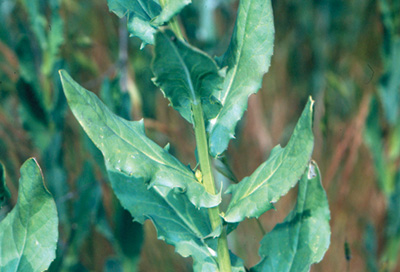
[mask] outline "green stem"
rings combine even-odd
[[[197,150],[200,163],[200,167],[202,172],[203,180],[203,184],[207,192],[211,194],[215,194],[215,184],[210,161],[208,147],[207,137],[206,133],[202,107],[200,102],[198,102],[194,104],[193,103],[192,108],[194,120],[194,125],[195,135],[197,146]],[[221,272],[231,272],[231,265],[227,242],[227,235],[224,227],[222,233],[218,239],[218,243],[217,254],[219,266]],[[210,219],[213,230],[219,227],[222,227],[222,223],[219,214],[219,207],[214,207],[208,209]]]
[[[169,26],[170,26],[172,30],[179,39],[184,40],[184,38],[181,30],[176,16],[174,16],[169,22]],[[160,4],[163,9],[165,5],[165,0],[160,0]]]

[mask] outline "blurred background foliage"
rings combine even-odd
[[[29,157],[35,156],[42,167],[47,185],[56,200],[60,221],[60,237],[56,259],[48,271],[161,271],[191,271],[191,260],[178,256],[172,247],[158,240],[151,224],[137,225],[121,207],[109,187],[102,156],[84,133],[68,109],[60,84],[58,69],[65,69],[86,88],[96,93],[117,115],[134,120],[144,118],[147,135],[161,145],[171,142],[171,152],[186,164],[195,165],[194,149],[195,143],[192,128],[172,109],[151,81],[152,46],[147,46],[141,51],[139,39],[128,37],[125,21],[109,12],[106,1],[58,0],[0,0],[0,160],[7,171],[6,180],[12,196],[0,210],[0,221],[16,203],[20,165]],[[276,33],[274,54],[270,70],[259,93],[250,97],[248,110],[237,130],[237,140],[232,141],[223,163],[215,161],[216,169],[239,180],[248,175],[267,158],[273,146],[286,143],[309,95],[316,99],[315,128],[316,141],[313,158],[319,162],[332,213],[332,235],[330,248],[322,262],[312,267],[312,271],[400,271],[400,0],[330,0],[308,1],[273,0]],[[200,0],[186,7],[178,18],[188,41],[214,56],[222,54],[228,45],[234,23],[238,2],[233,0]],[[295,193],[291,192],[277,204],[277,211],[269,211],[260,218],[261,225],[255,220],[245,220],[229,238],[230,247],[251,266],[258,262],[258,244],[264,231],[270,231],[276,223],[282,221],[293,205]],[[218,179],[223,180],[225,175],[218,175]]]

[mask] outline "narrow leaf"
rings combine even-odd
[[[160,6],[159,1],[149,0],[108,0],[109,9],[121,18],[127,15],[128,21],[128,30],[132,36],[136,36],[143,40],[144,43],[150,44],[154,44],[154,35],[158,27],[169,21],[174,16],[180,12],[185,6],[191,3],[191,0],[165,0],[163,7]]]
[[[175,37],[172,31],[167,29],[158,31],[156,35],[155,52],[152,68],[155,76],[153,80],[156,85],[160,87],[166,97],[170,100],[173,107],[187,120],[192,123],[191,105],[194,104],[202,103],[204,112],[207,118],[212,118],[220,111],[220,105],[212,94],[218,92],[223,79],[220,71],[215,61],[203,52],[181,40]]]
[[[321,184],[320,173],[316,164],[312,161],[309,167],[299,183],[299,187],[297,203],[294,209],[281,224],[276,225],[275,228],[262,239],[259,253],[262,258],[259,264],[257,264],[251,271],[282,271],[305,272],[310,270],[310,266],[315,263],[321,261],[330,244],[330,235],[331,233],[329,224],[330,214],[327,197],[325,192]]]
[[[10,193],[8,188],[6,184],[6,173],[4,165],[0,162],[0,208],[3,206],[10,197]]]
[[[237,20],[228,50],[223,56],[221,62],[221,67],[228,67],[222,91],[214,96],[222,103],[223,107],[217,116],[209,122],[210,141],[209,142],[211,155],[216,157],[225,151],[231,138],[233,138],[236,125],[238,121],[242,118],[243,114],[247,107],[248,98],[251,94],[256,93],[261,86],[263,75],[268,71],[273,51],[274,29],[272,9],[270,0],[241,0],[239,6]]]
[[[192,171],[171,155],[164,149],[145,136],[143,121],[138,121],[130,122],[115,115],[100,101],[96,95],[84,89],[69,76],[67,72],[60,71],[62,83],[70,108],[81,125],[90,138],[101,151],[105,159],[107,170],[118,172],[128,177],[132,177],[136,179],[143,179],[149,188],[157,185],[161,193],[166,197],[171,190],[182,192],[186,194],[192,203],[197,207],[213,207],[219,205],[222,196],[218,195],[209,194],[202,185],[196,179]]]
[[[269,209],[273,208],[273,204],[283,195],[287,193],[292,187],[294,187],[304,172],[311,157],[313,146],[313,136],[312,127],[313,107],[314,101],[310,98],[295,128],[291,138],[284,149],[279,145],[274,148],[271,152],[270,158],[265,162],[259,166],[251,176],[244,179],[238,184],[231,185],[228,189],[227,193],[232,193],[232,198],[224,217],[227,222],[240,222],[246,217],[258,217]]]
[[[18,200],[16,205],[13,209],[0,224],[0,271],[43,271],[47,269],[54,258],[58,236],[58,223],[56,206],[52,197],[45,187],[43,181],[41,170],[35,159],[29,159],[21,166],[21,176],[19,186]]]

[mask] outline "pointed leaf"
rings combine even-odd
[[[138,179],[142,179],[149,187],[158,186],[159,190],[166,196],[172,190],[176,190],[184,192],[196,207],[213,207],[219,205],[222,196],[218,195],[209,194],[202,185],[196,179],[192,171],[171,155],[164,149],[145,136],[143,121],[138,121],[130,122],[115,115],[100,101],[96,95],[84,89],[78,84],[64,71],[60,71],[63,86],[70,108],[81,125],[90,138],[101,151],[105,159],[107,170],[118,172],[129,177],[131,176]]]
[[[191,0],[165,0],[163,8],[159,5],[158,1],[150,0],[108,0],[109,9],[121,18],[126,15],[128,19],[128,30],[132,36],[136,36],[143,40],[143,43],[154,44],[154,35],[158,27],[167,22],[174,16],[180,12],[183,8],[191,2]]]
[[[231,138],[233,138],[236,125],[241,118],[247,107],[248,98],[251,94],[256,93],[261,86],[263,76],[269,69],[271,57],[273,53],[274,29],[272,9],[270,0],[241,0],[239,6],[237,19],[231,42],[227,51],[222,58],[220,67],[228,67],[227,73],[224,83],[222,92],[214,96],[222,103],[223,107],[216,118],[210,121],[209,126],[210,140],[209,142],[211,155],[216,157],[225,151]]]
[[[6,184],[6,173],[4,165],[0,162],[0,208],[3,206],[10,197],[10,193]]]
[[[282,148],[278,145],[271,151],[270,158],[256,169],[256,170],[251,176],[244,179],[238,184],[232,185],[228,188],[228,193],[233,193],[232,198],[224,217],[227,222],[240,222],[246,217],[258,217],[269,209],[273,208],[273,204],[283,195],[287,193],[292,187],[294,187],[304,172],[310,160],[313,148],[313,135],[312,128],[313,106],[314,101],[310,98],[304,110],[286,147]]]
[[[154,81],[156,85],[160,87],[166,97],[170,100],[173,107],[187,120],[192,123],[191,104],[202,103],[204,112],[207,118],[213,118],[218,112],[221,106],[212,95],[212,93],[217,93],[219,89],[223,79],[220,74],[220,71],[215,61],[203,52],[191,46],[185,42],[175,37],[172,31],[167,29],[158,31],[156,35],[155,52],[152,68],[155,76]]]
[[[45,187],[43,181],[42,173],[35,159],[29,159],[21,166],[21,176],[19,186],[18,200],[16,205],[13,209],[0,224],[0,271],[43,271],[47,269],[54,258],[58,236],[58,223],[56,206],[52,197]]]
[[[321,261],[330,244],[330,227],[329,225],[330,215],[327,197],[325,192],[321,184],[320,173],[316,164],[312,161],[309,167],[299,183],[299,187],[297,203],[294,209],[281,224],[276,225],[276,227],[262,239],[259,253],[262,258],[259,264],[256,265],[252,271],[282,271],[305,272],[310,270],[310,266],[315,263]]]

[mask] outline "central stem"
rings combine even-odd
[[[211,163],[210,161],[208,147],[207,137],[206,133],[202,107],[200,102],[196,102],[198,103],[192,105],[193,116],[194,120],[194,125],[195,135],[197,146],[197,150],[200,163],[200,167],[202,172],[203,180],[203,184],[207,192],[211,194],[216,194],[215,186],[214,177],[212,173]],[[221,272],[231,272],[231,265],[228,247],[227,244],[227,238],[226,231],[223,229],[221,235],[218,239],[218,243],[217,254],[219,266]],[[222,223],[221,219],[219,215],[219,207],[208,208],[208,211],[211,224],[213,230],[219,227],[222,227]]]

